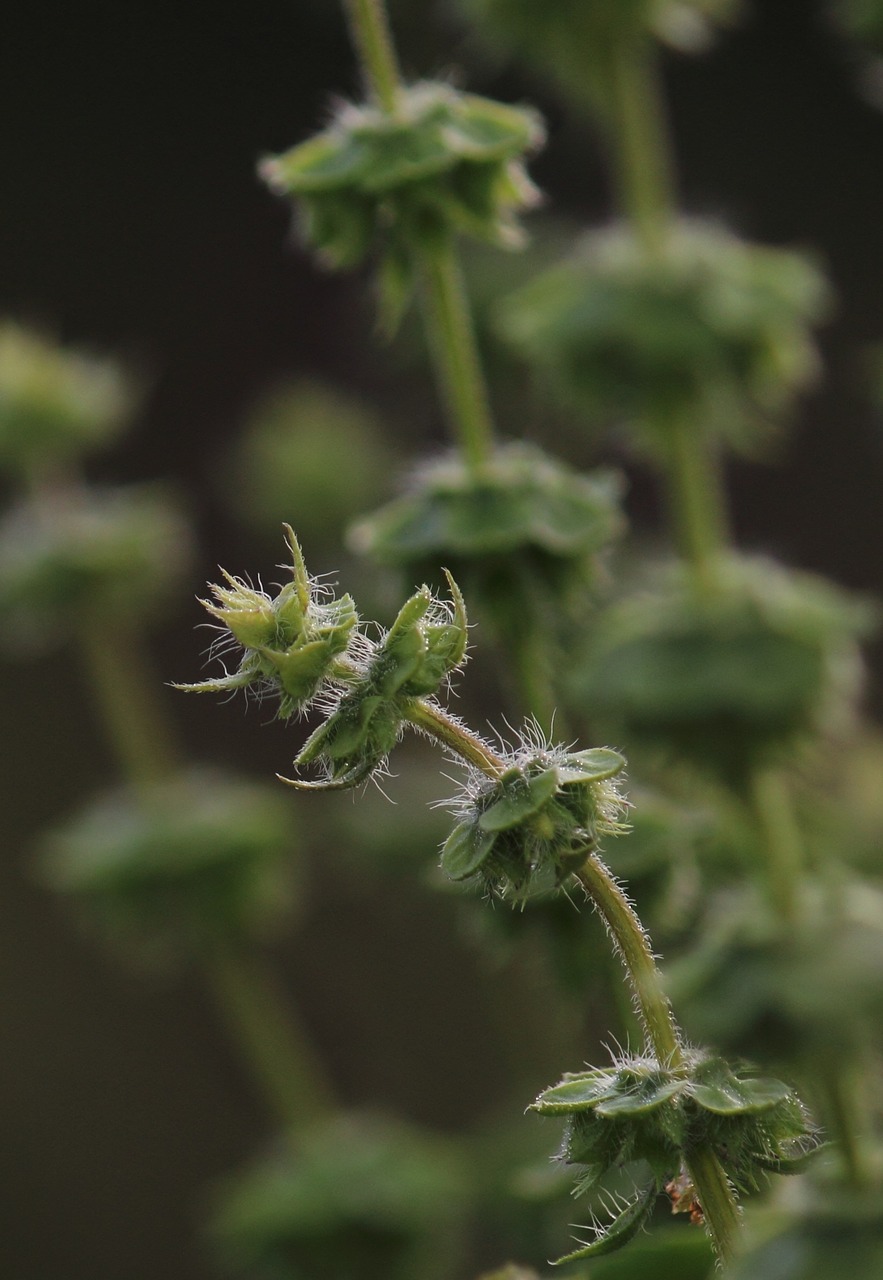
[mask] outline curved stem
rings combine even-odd
[[[659,1061],[676,1068],[684,1063],[684,1053],[679,1030],[662,986],[660,974],[644,928],[622,889],[603,862],[595,854],[590,854],[577,876],[605,924],[623,963],[634,994],[640,1018],[655,1055]]]
[[[353,41],[357,49],[364,74],[371,90],[384,110],[391,113],[395,111],[401,81],[386,12],[382,0],[344,0]]]
[[[414,699],[407,705],[406,718],[409,723],[444,746],[491,778],[497,779],[506,771],[506,762],[487,744],[458,721],[436,705],[420,699]]]
[[[439,233],[432,242],[421,246],[419,259],[423,274],[423,308],[439,390],[446,405],[450,428],[468,466],[475,472],[489,459],[493,441],[493,428],[488,393],[479,357],[472,318],[453,237],[447,233]]]
[[[234,945],[218,943],[205,957],[205,971],[220,1011],[248,1063],[272,1110],[287,1128],[294,1131],[330,1112],[334,1106],[334,1101],[313,1053],[308,1036],[301,1030],[268,971],[255,956]]]

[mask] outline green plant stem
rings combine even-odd
[[[760,837],[764,860],[764,868],[772,905],[779,918],[790,927],[798,921],[801,907],[799,891],[804,868],[803,845],[786,779],[781,772],[772,768],[762,768],[755,771],[750,781],[749,802]]]
[[[659,87],[658,59],[651,41],[643,35],[629,35],[613,41],[607,52],[608,122],[612,137],[612,158],[620,208],[632,226],[637,237],[648,252],[657,253],[663,248],[674,213],[674,169],[665,118],[665,103]]]
[[[298,1029],[293,1011],[286,1008],[270,977],[256,959],[231,946],[218,944],[205,962],[207,976],[231,1033],[249,1062],[271,1106],[285,1125],[294,1127],[331,1109],[332,1102],[307,1037]],[[80,643],[83,659],[110,738],[132,786],[142,793],[171,776],[179,766],[179,752],[155,694],[160,682],[152,678],[138,637],[107,626],[92,625],[81,628]]]
[[[815,1073],[814,1085],[818,1094],[819,1108],[827,1130],[839,1145],[847,1180],[852,1189],[858,1192],[866,1190],[873,1185],[875,1179],[862,1136],[871,1132],[872,1125],[862,1123],[867,1120],[867,1108],[862,1106],[859,1080],[861,1068],[855,1058],[846,1063],[839,1058],[829,1062]]]
[[[430,243],[421,246],[419,258],[422,275],[422,302],[439,391],[446,406],[450,428],[468,467],[477,472],[487,461],[491,453],[494,435],[487,388],[478,352],[474,328],[454,239],[450,233],[439,231]]]
[[[648,938],[638,917],[621,888],[602,861],[590,853],[577,876],[605,924],[624,965],[642,1023],[656,1058],[675,1070],[686,1065],[686,1057],[679,1029],[662,986],[661,978]],[[719,1160],[711,1147],[698,1147],[686,1153],[686,1163],[718,1258],[723,1264],[731,1257],[740,1229],[740,1214],[734,1194]]]
[[[88,620],[80,629],[79,637],[81,658],[92,690],[100,709],[106,731],[132,785],[142,790],[169,777],[178,766],[178,749],[165,717],[157,703],[154,691],[160,684],[147,669],[139,638],[119,625],[102,620]]]
[[[407,705],[406,716],[409,723],[441,744],[491,778],[499,779],[505,771],[506,763],[489,745],[438,706],[421,699],[414,699]]]
[[[740,1211],[732,1189],[718,1158],[710,1147],[699,1147],[686,1153],[686,1163],[713,1247],[720,1263],[724,1266],[733,1256],[741,1233],[742,1220]]]
[[[728,543],[727,510],[719,464],[711,443],[682,418],[671,416],[665,424],[664,436],[667,445],[665,464],[669,494],[670,515],[679,552],[692,571],[697,589],[705,596],[715,591],[719,576],[719,561]]]
[[[371,90],[384,110],[392,114],[396,109],[401,81],[385,8],[382,0],[345,0],[345,6],[353,41],[357,49],[364,74]]]
[[[577,876],[605,924],[624,965],[649,1042],[658,1060],[676,1069],[684,1063],[684,1053],[679,1031],[661,983],[661,977],[647,936],[640,921],[622,889],[603,862],[590,853]]]
[[[269,972],[256,956],[235,945],[218,943],[205,957],[205,972],[220,1012],[252,1071],[273,1113],[293,1132],[334,1110],[334,1101],[312,1049],[308,1036],[302,1031]]]

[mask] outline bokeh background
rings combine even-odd
[[[0,42],[3,196],[0,208],[0,313],[45,327],[64,341],[119,354],[142,378],[144,397],[128,438],[89,466],[94,479],[171,478],[194,516],[195,550],[183,566],[180,602],[152,636],[158,683],[198,677],[201,660],[194,597],[217,566],[265,572],[282,557],[278,532],[244,515],[237,443],[257,402],[278,383],[307,378],[358,399],[377,419],[385,450],[374,492],[358,489],[355,504],[386,496],[400,471],[441,437],[439,413],[414,339],[379,348],[364,280],[322,275],[291,238],[289,212],[256,182],[255,160],[301,140],[322,121],[332,94],[357,92],[357,76],[338,5],[331,0],[180,5],[84,2],[17,7]],[[111,961],[33,874],[33,842],[115,772],[71,654],[2,665],[4,854],[0,860],[0,1198],[0,1274],[23,1280],[206,1280],[217,1273],[196,1239],[200,1208],[213,1181],[248,1158],[271,1126],[196,977],[130,974]],[[666,81],[686,209],[723,218],[751,240],[812,249],[827,269],[838,301],[821,336],[826,371],[772,460],[734,465],[729,476],[739,540],[862,591],[883,595],[883,392],[871,353],[883,334],[883,113],[868,96],[869,66],[810,0],[762,0],[702,58],[667,60]],[[360,819],[348,801],[322,797],[315,805],[343,804],[336,848],[317,848],[306,813],[304,839],[311,888],[299,929],[275,958],[327,1061],[339,1095],[353,1104],[398,1105],[410,1118],[453,1132],[475,1121],[504,1082],[526,1100],[566,1062],[575,1026],[549,1024],[542,967],[487,965],[456,920],[455,903],[430,895],[394,855],[370,873],[347,851],[347,825]],[[549,143],[532,170],[557,218],[594,226],[610,215],[610,196],[600,142],[544,84],[482,50],[443,0],[401,0],[391,6],[408,74],[453,74],[475,91],[538,104],[549,122]],[[293,756],[291,735],[264,714],[165,693],[192,755],[269,777]],[[342,548],[345,503],[324,522],[309,515],[309,495],[292,494],[292,512],[313,569],[332,570],[384,609],[384,584],[360,585],[360,572]],[[529,399],[506,431],[540,437],[580,463],[596,459],[596,447]],[[430,864],[439,821],[422,804],[435,793],[417,758],[419,798],[376,820],[419,836]],[[630,466],[629,510],[638,527],[653,528],[657,499],[648,478]],[[498,289],[526,269],[513,260],[476,263],[478,290]],[[577,1028],[587,1055],[603,1031],[607,1013],[602,996]],[[883,709],[878,645],[868,702]],[[554,252],[554,233],[539,231],[541,249]]]

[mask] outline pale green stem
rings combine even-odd
[[[382,0],[344,0],[353,41],[357,49],[363,70],[371,90],[384,110],[390,113],[395,111],[401,82],[385,7]]]
[[[255,956],[233,945],[217,944],[205,957],[205,971],[220,1011],[234,1040],[239,1046],[273,1113],[294,1133],[310,1122],[330,1113],[335,1104],[306,1034],[300,1028],[289,1004],[285,1002],[270,973]]]
[[[154,692],[160,684],[147,669],[139,637],[117,624],[93,618],[82,624],[79,635],[80,651],[90,686],[100,709],[104,726],[114,749],[132,785],[143,790],[169,777],[178,766],[178,749]]]
[[[487,389],[478,351],[472,319],[453,236],[439,231],[433,241],[421,247],[419,259],[423,274],[423,307],[439,390],[446,406],[451,431],[458,444],[467,465],[476,472],[488,461],[493,445],[493,426]]]
[[[665,103],[658,84],[658,60],[651,42],[642,36],[629,36],[611,45],[607,55],[607,68],[609,89],[608,116],[612,137],[612,156],[620,206],[644,247],[653,254],[662,248],[674,214],[674,182],[670,143],[665,122]]]
[[[667,445],[666,464],[671,520],[680,554],[692,571],[697,589],[705,596],[715,591],[718,580],[719,562],[728,542],[727,509],[719,464],[711,443],[681,417],[670,415],[664,425],[664,436]]]
[[[780,919],[791,926],[796,922],[800,914],[799,890],[804,867],[803,845],[786,779],[777,769],[757,769],[750,780],[750,802],[761,838],[765,872],[773,907]]]
[[[506,763],[491,747],[435,704],[419,699],[414,699],[407,704],[406,719],[410,724],[443,745],[493,779],[499,779],[506,770]]]

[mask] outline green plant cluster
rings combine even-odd
[[[413,285],[415,249],[426,241],[458,232],[510,248],[521,242],[516,213],[535,202],[538,194],[523,169],[523,156],[537,147],[544,136],[537,114],[457,91],[445,83],[423,82],[400,90],[394,113],[374,104],[340,106],[330,125],[318,135],[283,154],[262,161],[260,174],[276,194],[297,199],[304,237],[330,268],[350,268],[362,262],[370,252],[379,252],[384,260],[381,295],[388,324],[394,328]]]
[[[574,752],[527,744],[497,780],[475,771],[457,802],[455,814],[459,819],[442,849],[441,867],[453,881],[476,881],[486,892],[519,901],[532,895],[547,892],[567,882],[605,835],[618,834],[623,828],[622,819],[626,806],[613,780],[626,765],[619,753],[605,748]]]
[[[827,288],[818,270],[798,253],[749,245],[719,226],[684,220],[670,229],[663,255],[649,250],[631,228],[621,225],[587,235],[571,258],[545,272],[500,304],[498,322],[501,333],[566,400],[580,408],[591,421],[625,423],[646,448],[665,448],[668,424],[685,417],[741,451],[751,451],[774,430],[777,417],[818,374],[818,357],[811,330],[827,310]]]

